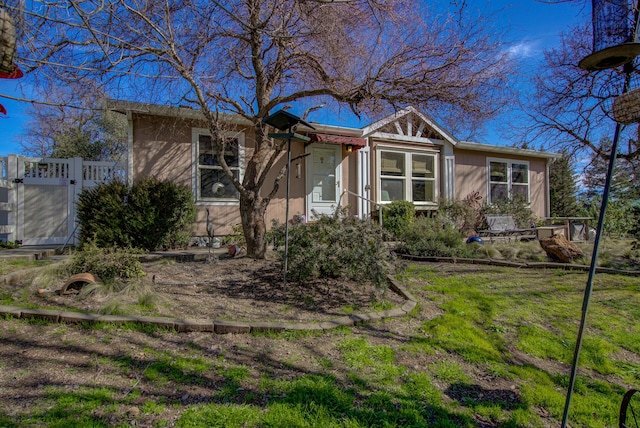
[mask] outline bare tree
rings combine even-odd
[[[36,103],[29,105],[25,111],[29,118],[25,124],[24,131],[20,138],[20,145],[24,154],[40,157],[68,158],[78,156],[86,160],[105,161],[117,161],[124,156],[127,140],[127,122],[123,116],[102,108],[100,100],[106,100],[106,95],[88,81],[83,84],[79,82],[70,82],[64,87],[46,85],[46,98],[57,101],[48,105]]]
[[[326,101],[335,107],[346,106],[356,114],[373,117],[410,104],[438,114],[452,125],[472,125],[493,116],[503,104],[508,65],[498,38],[478,15],[461,8],[458,15],[436,15],[420,0],[354,0],[350,2],[322,3],[306,0],[169,0],[163,1],[127,0],[99,0],[32,3],[10,0],[9,9],[17,16],[23,38],[18,58],[24,70],[36,79],[63,81],[87,79],[102,84],[112,97],[195,106],[202,111],[221,154],[224,148],[222,113],[238,114],[252,123],[256,146],[247,162],[243,179],[237,180],[220,155],[222,167],[239,192],[242,223],[250,257],[265,257],[265,209],[278,190],[280,178],[266,186],[267,173],[282,153],[282,143],[269,139],[262,119],[279,106],[295,103],[310,105]]]
[[[590,155],[595,155],[604,159],[611,155],[606,147],[599,143],[606,138],[611,138],[615,125],[611,111],[613,100],[622,93],[625,76],[623,67],[589,72],[579,68],[578,62],[592,52],[591,24],[585,24],[574,28],[562,35],[560,46],[545,52],[545,61],[540,73],[534,79],[535,91],[527,97],[525,108],[532,125],[527,128],[526,140],[544,141],[551,146],[565,150],[571,154],[586,151]],[[637,162],[640,155],[640,147],[638,143],[638,125],[626,126],[623,134],[626,144],[621,144],[619,158],[631,162]],[[635,81],[638,72],[633,70]]]

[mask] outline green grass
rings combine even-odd
[[[533,407],[543,407],[558,419],[562,415],[565,393],[568,383],[566,377],[531,367],[517,365],[517,351],[540,360],[568,364],[572,361],[586,278],[585,274],[561,272],[517,271],[506,269],[492,269],[484,273],[462,274],[446,277],[431,268],[412,266],[402,275],[415,284],[424,284],[421,291],[444,311],[442,315],[423,324],[423,344],[447,353],[454,353],[468,364],[490,366],[493,373],[506,379],[514,379],[522,384],[522,399],[525,407],[518,410],[517,419],[536,425]],[[640,284],[637,278],[611,275],[600,275],[592,295],[587,327],[581,350],[580,368],[613,379],[613,384],[600,381],[583,381],[577,385],[570,417],[574,426],[613,426],[625,385],[640,384],[638,357],[640,334],[640,311],[636,305]],[[441,362],[431,368],[436,377],[449,382],[467,382],[455,377],[461,370],[454,370],[450,379]],[[481,412],[476,408],[474,414],[488,412],[484,417],[494,420],[493,409],[483,407]],[[636,357],[630,361],[622,357],[622,350],[636,353]],[[594,409],[598,409],[598,416],[594,419]]]
[[[156,328],[147,330],[138,325],[50,326],[47,333],[62,343],[72,339],[73,349],[94,343],[111,343],[121,351],[98,355],[89,362],[86,382],[75,389],[66,384],[47,387],[40,398],[16,415],[0,409],[0,426],[129,426],[133,423],[123,416],[111,421],[110,414],[125,415],[131,405],[139,408],[138,425],[147,426],[208,427],[472,427],[533,427],[558,426],[562,415],[586,280],[585,273],[451,265],[439,267],[410,264],[397,276],[421,303],[415,315],[323,332],[268,332],[242,336],[186,335]],[[571,427],[615,427],[622,394],[630,385],[640,386],[640,307],[637,303],[640,279],[628,276],[596,275],[569,420]],[[50,324],[25,323],[20,320],[2,320],[7,325],[2,339],[14,337],[20,328],[45,328]],[[30,371],[11,373],[14,383],[28,379]],[[69,377],[82,372],[84,365],[63,368]],[[114,379],[125,379],[126,388],[114,389]],[[185,402],[181,398],[195,395],[204,399]],[[94,381],[93,373],[102,373],[106,381]],[[2,372],[11,369],[9,360],[0,365]],[[125,338],[138,335],[139,342],[127,342]]]
[[[15,260],[7,259],[0,259],[0,276],[5,275],[17,271],[31,269],[49,265],[53,262],[46,260],[33,260],[19,259]]]

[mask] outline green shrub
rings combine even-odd
[[[131,187],[129,201],[129,224],[135,247],[151,250],[162,248],[183,248],[188,246],[196,213],[193,194],[186,186],[181,186],[171,182],[150,178],[142,180]]]
[[[632,216],[636,223],[631,227],[630,234],[633,239],[631,249],[632,253],[631,254],[635,257],[640,257],[640,206],[637,202],[633,208],[632,212]]]
[[[91,241],[100,247],[115,246],[125,248],[133,247],[150,250],[187,247],[191,235],[192,225],[195,220],[196,211],[192,191],[185,186],[150,178],[129,186],[119,181],[114,181],[84,190],[79,196],[78,215],[81,229],[80,238],[81,245]]]
[[[288,270],[290,279],[300,282],[313,278],[339,278],[352,279],[382,285],[386,280],[390,255],[384,241],[383,232],[375,222],[346,217],[321,215],[315,223],[290,225],[289,234]],[[282,257],[284,256],[284,239],[283,226],[279,226],[272,235],[275,240],[275,247]]]
[[[14,241],[0,241],[0,249],[13,249],[18,248],[21,246],[18,244]]]
[[[139,261],[136,250],[116,248],[100,248],[95,243],[91,242],[84,245],[79,251],[75,252],[71,260],[70,269],[72,274],[87,272],[99,276],[102,281],[108,282],[117,279],[131,279],[143,277],[145,273]]]
[[[634,206],[633,201],[623,200],[610,200],[607,207],[604,224],[604,233],[609,236],[624,237],[628,234],[634,235],[638,224],[637,212],[638,208]]]
[[[483,207],[481,211],[483,216],[490,214],[500,214],[511,215],[517,228],[529,228],[538,221],[528,205],[529,205],[523,198],[514,198],[512,199],[501,199]],[[488,225],[485,223],[482,227],[483,229],[487,229]]]
[[[232,233],[227,235],[222,238],[222,245],[230,245],[235,244],[245,248],[246,244],[246,240],[244,234],[243,229],[241,224],[237,224],[232,227]]]
[[[117,180],[84,190],[80,193],[77,208],[80,225],[80,243],[85,244],[91,241],[102,247],[107,247],[114,245],[127,248],[132,246],[131,238],[127,233],[126,202],[128,198],[128,188],[126,184]]]
[[[456,201],[449,203],[441,203],[439,207],[439,214],[446,217],[455,225],[456,229],[461,231],[471,229],[476,229],[480,226],[476,224],[478,214],[477,214],[473,207],[463,201]]]
[[[410,225],[402,236],[402,242],[396,247],[396,251],[399,253],[421,256],[457,257],[468,256],[470,249],[466,246],[463,235],[456,228],[453,223],[440,216],[434,218],[426,217],[420,217]]]
[[[415,207],[412,202],[406,201],[394,201],[384,206],[387,208],[382,210],[383,222],[383,227],[395,236],[401,235],[413,222],[415,218]]]

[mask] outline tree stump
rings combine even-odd
[[[566,239],[564,235],[560,234],[555,234],[548,238],[543,238],[539,240],[541,246],[550,259],[564,263],[568,263],[578,258],[584,257],[584,254],[581,249],[571,242]]]

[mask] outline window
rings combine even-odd
[[[529,183],[529,163],[522,161],[512,161],[491,159],[488,161],[489,187],[489,202],[493,202],[504,199],[519,198],[528,203],[530,202]]]
[[[407,200],[419,204],[435,204],[437,199],[436,184],[436,154],[430,153],[404,152],[383,150],[379,152],[380,201],[384,202],[400,200]]]
[[[227,175],[223,170],[217,155],[218,143],[204,130],[194,130],[195,150],[195,192],[197,201],[228,202],[237,203],[239,199],[239,193]],[[229,134],[229,138],[226,143],[227,146],[224,153],[224,159],[238,181],[242,180],[242,174],[244,143],[243,135]]]

